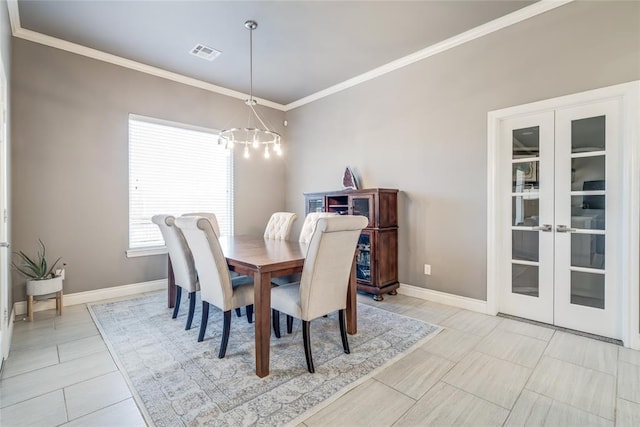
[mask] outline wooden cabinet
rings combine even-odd
[[[398,279],[398,226],[397,199],[398,189],[381,189],[372,189],[352,190],[311,193],[305,193],[305,212],[335,212],[341,215],[363,215],[369,219],[369,223],[362,233],[359,239],[356,260],[356,271],[358,290],[373,294],[374,300],[380,301],[385,293],[394,294],[399,286]]]

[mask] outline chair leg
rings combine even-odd
[[[58,296],[60,304],[59,309],[59,315],[62,315],[63,313],[63,290],[60,290]]]
[[[224,312],[223,330],[220,348],[218,358],[224,358],[228,342],[230,330],[231,316],[231,310],[229,310]]]
[[[199,342],[203,341],[205,333],[207,326],[209,310],[209,303],[205,301],[202,301],[202,316],[199,335],[198,338],[198,342]]]
[[[293,317],[289,315],[286,316],[287,324],[287,333],[290,334],[292,333],[293,321]]]
[[[237,317],[241,317],[241,308],[236,308],[235,310]]]
[[[172,316],[175,319],[177,317],[179,309],[181,298],[182,289],[180,286],[176,286],[176,295],[174,308]]]
[[[27,298],[27,316],[29,319],[29,321],[33,321],[33,295],[28,295]]]
[[[274,333],[277,339],[281,337],[280,330],[280,320],[279,311],[272,309],[272,322]]]
[[[340,330],[342,341],[344,351],[346,354],[350,354],[350,351],[347,338],[347,334],[345,320],[345,310],[343,310],[345,309],[339,310],[339,322]]]
[[[247,306],[246,307],[247,319],[248,323],[252,323],[253,319],[253,315],[254,307],[253,305],[249,305]]]
[[[196,298],[195,291],[189,293],[189,306],[188,317],[185,329],[186,330],[192,329],[191,328],[194,314],[195,310]]]
[[[310,321],[304,321],[303,319],[302,324],[303,338],[305,354],[308,370],[311,374],[315,372],[312,358],[310,342]]]

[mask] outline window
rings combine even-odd
[[[222,235],[231,235],[233,230],[233,176],[232,157],[227,150],[217,144],[217,136],[214,130],[179,124],[130,114],[129,121],[129,247],[128,256],[144,255],[163,252],[148,249],[164,248],[164,241],[158,227],[150,221],[153,215],[164,213],[177,216],[191,212],[212,212],[216,214]]]

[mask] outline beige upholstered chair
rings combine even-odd
[[[211,223],[206,218],[194,216],[183,216],[175,219],[175,224],[182,232],[191,251],[198,274],[201,289],[202,309],[202,317],[198,339],[200,343],[204,338],[208,321],[209,305],[214,305],[222,310],[224,320],[222,338],[218,357],[223,358],[225,354],[230,330],[231,310],[239,307],[252,305],[254,295],[252,279],[244,276],[242,280],[232,282],[226,260],[216,234]]]
[[[299,242],[304,243],[309,243],[314,232],[318,221],[320,218],[336,216],[338,213],[330,212],[311,212],[306,215],[299,237]]]
[[[279,321],[279,313],[282,312],[288,315],[302,320],[303,339],[308,370],[313,374],[314,370],[310,343],[310,321],[329,313],[338,311],[340,328],[344,352],[349,353],[345,322],[345,314],[348,286],[357,243],[361,232],[368,224],[368,218],[361,216],[334,216],[319,219],[309,244],[300,282],[272,288],[271,301],[274,330],[276,337],[280,338]]]
[[[203,217],[209,220],[218,239],[221,235],[218,221],[216,215],[212,213],[199,212],[197,213],[189,213],[181,215],[183,216],[196,216]]]
[[[174,309],[172,314],[172,318],[176,318],[178,314],[182,295],[182,289],[186,290],[189,294],[189,309],[186,327],[187,330],[191,328],[195,306],[195,294],[199,289],[199,285],[195,268],[190,250],[180,230],[175,227],[175,217],[171,215],[161,214],[152,216],[152,222],[158,225],[168,250],[173,270],[176,287],[176,299]]]
[[[315,230],[317,222],[320,218],[327,217],[336,216],[336,213],[328,212],[312,212],[306,215],[306,216],[299,235],[299,242],[308,244]],[[272,285],[281,286],[290,283],[300,281],[300,274],[298,274],[276,277],[272,278]],[[288,332],[291,333],[291,328],[289,318],[288,319]]]
[[[203,217],[209,220],[218,239],[221,235],[218,221],[216,215],[212,213],[206,213],[188,213],[181,216],[198,216]],[[232,279],[232,283],[239,283],[246,282],[246,276],[240,275],[234,272],[230,272]],[[248,323],[252,323],[253,307],[252,305],[246,307],[247,319]],[[237,317],[241,317],[241,308],[236,308]]]
[[[282,240],[288,240],[290,235],[293,223],[297,217],[296,213],[284,212],[275,212],[271,217],[265,229],[264,236],[265,239]]]

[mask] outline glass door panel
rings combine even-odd
[[[578,267],[604,270],[605,266],[605,236],[582,233],[579,234],[575,233],[571,235],[571,267]]]
[[[571,154],[598,151],[604,151],[606,147],[606,125],[605,127],[606,118],[603,114],[599,116],[586,118],[571,121]]]
[[[605,276],[602,274],[596,274],[578,271],[571,271],[571,298],[570,303],[574,305],[580,305],[600,309],[605,309]]]
[[[515,293],[535,297],[539,297],[539,286],[538,267],[529,265],[513,264],[512,269],[512,292]]]
[[[371,235],[367,233],[362,233],[359,238],[357,247],[358,253],[356,259],[356,276],[358,280],[370,282],[371,280]]]
[[[540,126],[513,129],[511,133],[512,157],[512,244],[512,292],[535,297],[539,295],[538,288],[539,232],[531,229],[539,224],[539,184]]]
[[[368,195],[364,196],[349,196],[350,204],[351,214],[364,216],[368,218],[369,223],[367,227],[373,227],[374,223],[373,206],[373,195]]]
[[[309,198],[307,201],[306,213],[317,212],[323,212],[324,210],[324,198],[322,197],[312,197],[314,198]]]
[[[512,226],[535,226],[539,225],[539,198],[538,194],[526,194],[524,195],[520,195],[512,196]]]

